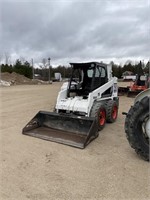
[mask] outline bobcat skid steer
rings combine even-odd
[[[149,74],[143,75],[138,75],[137,73],[135,81],[132,83],[128,89],[129,89],[127,93],[127,96],[130,97],[135,97],[141,92],[147,89],[148,89],[149,86],[150,76]]]
[[[56,106],[55,107],[54,112],[40,111],[23,129],[23,134],[28,135],[39,138],[80,148],[85,148],[86,145],[98,136],[98,132],[104,128],[106,121],[111,123],[115,121],[117,118],[119,101],[118,97],[117,78],[112,76],[112,69],[111,65],[107,65],[102,63],[94,62],[90,62],[86,63],[70,63],[72,67],[72,74],[69,82],[63,84],[57,98]]]

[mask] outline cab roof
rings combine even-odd
[[[85,68],[83,67],[87,68],[91,66],[91,64],[94,64],[94,66],[98,65],[102,67],[107,67],[107,64],[99,62],[87,62],[83,63],[71,63],[69,64],[74,66],[72,67],[79,68]]]

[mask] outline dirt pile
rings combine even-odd
[[[42,84],[47,83],[40,80],[34,79],[30,79],[26,77],[23,75],[18,74],[14,72],[13,73],[3,72],[5,73],[1,73],[1,79],[4,81],[10,82],[12,86],[13,85],[28,84]]]

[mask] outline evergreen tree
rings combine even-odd
[[[136,65],[135,66],[135,74],[141,75],[145,74],[143,72],[142,66],[142,62],[141,61]]]
[[[150,61],[148,61],[144,69],[144,72],[148,74],[150,74]]]
[[[7,72],[12,73],[13,70],[12,65],[4,64],[6,65],[2,64],[1,67],[1,72]]]
[[[16,62],[14,66],[13,71],[22,75],[26,76],[28,78],[32,78],[32,67],[31,67],[29,62],[26,61],[22,64],[20,60],[18,60],[20,59],[16,60]]]

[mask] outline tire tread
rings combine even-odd
[[[143,148],[142,142],[139,138],[137,133],[135,133],[135,129],[134,129],[136,125],[137,121],[136,122],[137,116],[139,116],[142,112],[144,109],[146,112],[149,106],[149,100],[150,98],[147,96],[140,101],[136,102],[134,106],[131,107],[126,117],[125,124],[125,130],[127,139],[130,145],[136,152],[141,158],[147,161],[149,161],[149,150],[147,150],[147,147]]]

